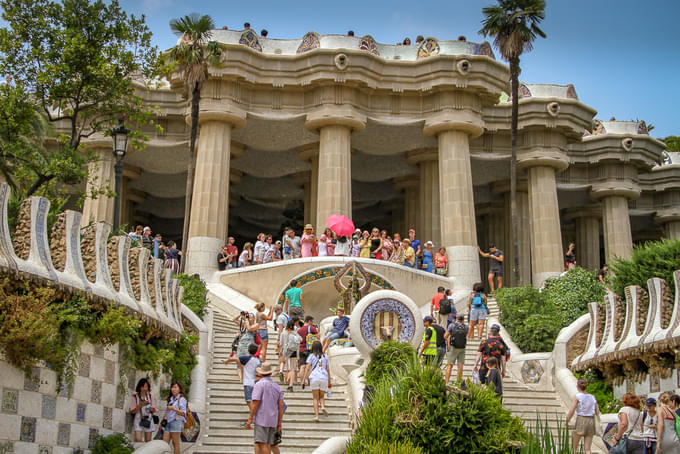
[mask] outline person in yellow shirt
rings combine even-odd
[[[403,239],[404,257],[404,265],[413,268],[415,265],[415,253],[414,249],[410,245],[410,239]]]

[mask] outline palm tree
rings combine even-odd
[[[525,52],[531,51],[533,47],[533,42],[538,36],[545,38],[545,33],[537,26],[545,17],[545,0],[498,0],[498,5],[485,7],[482,11],[484,16],[480,33],[485,36],[494,36],[494,44],[499,50],[502,57],[510,64],[512,109],[511,130],[511,208],[513,251],[513,268],[515,285],[520,284],[519,268],[518,223],[516,195],[516,149],[518,122],[518,97],[520,66],[520,56]]]
[[[167,57],[171,61],[170,72],[180,72],[184,80],[184,87],[185,95],[191,99],[191,124],[189,158],[185,204],[185,209],[182,242],[182,247],[187,249],[189,224],[191,208],[195,162],[195,147],[198,131],[198,124],[199,108],[202,85],[208,79],[208,66],[219,66],[222,48],[218,42],[210,40],[215,25],[213,19],[208,15],[201,15],[194,13],[178,19],[170,20],[170,29],[181,38],[180,42],[167,53]],[[185,262],[183,259],[182,266],[183,271]]]

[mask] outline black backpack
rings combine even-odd
[[[464,324],[459,322],[455,322],[451,330],[451,345],[455,348],[465,348],[466,344],[468,331]]]
[[[446,315],[451,313],[451,302],[449,298],[445,296],[440,300],[440,308],[439,313],[443,315]]]

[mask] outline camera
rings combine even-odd
[[[161,422],[161,424],[160,422],[161,427],[165,428],[167,425],[167,420],[164,418]]]
[[[240,312],[241,316],[242,316],[246,317],[248,314],[246,311],[242,311]]]
[[[143,416],[140,421],[139,424],[140,427],[146,428],[150,428],[151,426],[151,420],[149,416]]]
[[[282,441],[282,435],[280,431],[276,431],[274,435],[274,440],[271,446],[275,446],[279,445]]]

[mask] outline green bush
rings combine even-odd
[[[356,445],[350,445],[345,454],[425,454],[428,452],[416,446],[409,442],[390,442],[378,440],[373,440],[368,443],[358,451]]]
[[[588,312],[588,304],[591,302],[602,302],[606,291],[604,286],[599,280],[596,273],[588,271],[582,268],[576,268],[568,271],[565,275],[558,278],[550,278],[546,280],[542,295],[547,303],[549,303],[557,307],[560,314],[561,324],[562,327],[568,326],[582,315]]]
[[[394,341],[384,342],[376,349],[371,353],[370,362],[365,373],[367,385],[375,385],[384,378],[397,372],[403,368],[410,359],[417,354],[416,349],[411,345],[407,343]]]
[[[131,454],[134,450],[133,446],[124,434],[112,434],[105,436],[100,436],[97,440],[91,454]]]
[[[520,450],[520,454],[573,454],[573,448],[570,439],[569,427],[560,420],[558,420],[556,429],[551,429],[548,422],[543,420],[538,414],[537,418],[533,427],[529,430],[527,440]]]
[[[513,417],[491,390],[469,384],[466,391],[446,387],[441,370],[435,366],[423,365],[413,355],[396,375],[377,382],[371,404],[365,409],[357,431],[350,441],[347,450],[349,454],[369,452],[370,448],[376,444],[397,446],[409,443],[425,452],[433,454],[482,453],[506,453],[514,445],[525,440],[526,434],[519,418]]]
[[[623,297],[625,286],[636,285],[646,289],[648,280],[654,277],[663,278],[673,290],[674,286],[673,272],[680,269],[680,240],[668,240],[664,239],[660,241],[650,242],[634,247],[630,260],[615,259],[609,266],[613,274],[611,285],[612,291]]]
[[[187,274],[179,274],[175,276],[184,288],[183,298],[182,303],[190,309],[202,319],[204,315],[207,304],[206,294],[207,290],[204,282],[199,277],[186,275]]]

